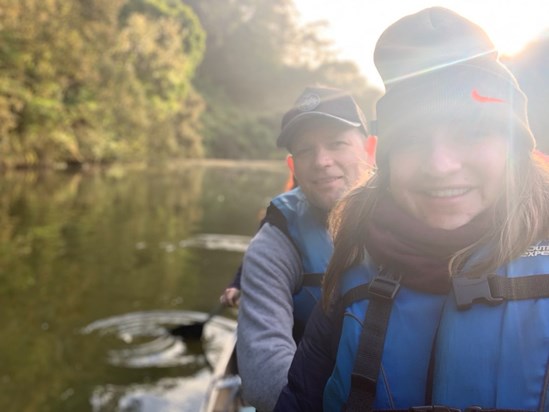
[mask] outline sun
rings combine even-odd
[[[488,5],[493,7],[475,8],[471,5],[467,8],[467,13],[462,13],[466,16],[470,15],[471,19],[476,17],[475,21],[487,32],[501,54],[511,56],[519,52],[549,29],[549,21],[547,18],[549,11],[549,2],[545,1],[537,1],[528,0],[524,1],[487,1]],[[496,17],[502,12],[507,17],[503,18]],[[493,12],[499,7],[499,12]]]
[[[329,25],[326,35],[334,40],[334,45],[340,52],[340,57],[355,61],[372,86],[384,88],[373,62],[373,52],[376,41],[386,27],[403,16],[416,12],[423,8],[435,6],[446,7],[453,10],[481,26],[491,38],[501,55],[512,56],[520,51],[544,32],[549,33],[549,0],[374,0],[341,0],[337,2],[326,0],[294,0],[303,21],[326,20]]]

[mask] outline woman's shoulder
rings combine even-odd
[[[370,283],[380,270],[378,268],[368,255],[366,256],[361,263],[346,270],[343,275],[340,286],[340,296],[343,296],[351,290],[366,284]]]

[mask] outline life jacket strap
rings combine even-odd
[[[288,224],[286,218],[282,212],[271,202],[267,208],[265,216],[260,223],[260,228],[263,224],[268,223],[278,228],[291,242],[300,255],[298,247],[292,237],[289,231]]]
[[[509,278],[493,275],[480,278],[474,278],[456,277],[452,279],[453,290],[458,309],[463,310],[469,309],[473,303],[480,302],[495,305],[507,300],[518,300],[542,298],[549,297],[549,274],[540,274],[513,278]]]
[[[302,280],[301,287],[321,287],[324,274],[325,273],[304,273],[302,277]]]
[[[418,406],[412,407],[405,409],[377,409],[373,412],[464,412],[467,410],[462,410],[457,408],[453,408],[442,405],[425,405],[423,406]],[[474,411],[469,411],[472,412]]]
[[[472,406],[464,408],[465,409],[454,408],[442,405],[425,405],[423,406],[419,406],[411,407],[407,409],[377,409],[373,412],[536,412],[531,410],[517,409],[489,408],[484,408],[477,406]]]
[[[349,306],[354,302],[359,300],[370,299],[377,297],[383,299],[394,299],[400,288],[400,282],[391,278],[380,277],[378,276],[371,282],[367,284],[362,284],[348,290],[340,299],[340,304],[343,309]]]
[[[351,388],[344,410],[349,412],[356,411],[372,411],[376,393],[377,380],[381,366],[381,361],[388,324],[392,308],[393,300],[400,287],[399,280],[395,280],[386,271],[382,271],[367,285],[367,289],[359,287],[358,291],[362,293],[366,292],[370,300],[364,321],[351,377]]]

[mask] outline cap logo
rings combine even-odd
[[[476,89],[473,89],[472,92],[471,97],[472,95],[473,100],[483,103],[502,103],[505,101],[504,100],[497,98],[486,96],[484,96],[480,95]]]
[[[316,94],[312,93],[304,96],[301,99],[297,104],[296,107],[299,111],[305,112],[310,111],[314,109],[319,105],[321,101],[319,96]]]

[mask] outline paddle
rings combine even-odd
[[[197,340],[201,339],[203,332],[204,327],[206,323],[210,321],[214,316],[218,314],[223,310],[225,306],[220,302],[208,315],[206,319],[203,321],[194,322],[189,324],[184,324],[176,326],[177,327],[167,328],[170,335],[184,339],[193,340]]]

